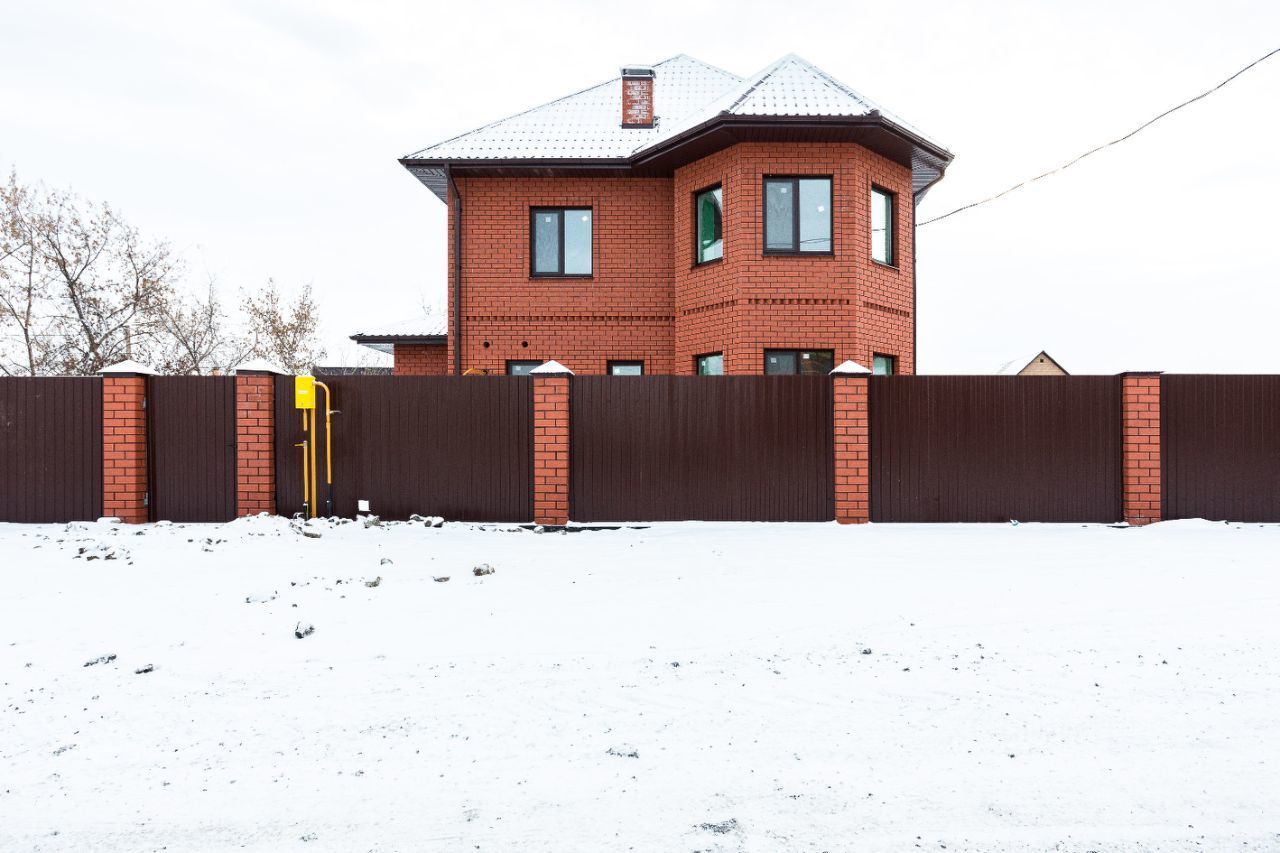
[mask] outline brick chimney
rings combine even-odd
[[[639,67],[623,67],[622,72],[622,128],[651,128],[655,125],[654,102],[654,93],[655,73],[652,67],[637,66]]]

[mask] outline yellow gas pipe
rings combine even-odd
[[[331,451],[332,441],[331,419],[333,412],[331,405],[330,388],[324,383],[316,380],[315,385],[324,390],[325,397],[326,461],[326,482],[328,489],[328,493],[326,501],[326,509],[327,515],[332,515],[332,455]],[[313,454],[313,472],[315,464]],[[313,411],[313,425],[314,423],[314,408]]]

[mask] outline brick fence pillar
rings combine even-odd
[[[1122,442],[1123,446],[1122,499],[1124,520],[1133,525],[1143,525],[1161,520],[1162,506],[1160,413],[1160,375],[1155,373],[1127,373],[1121,375],[1122,391]]]
[[[533,414],[534,436],[534,523],[542,525],[565,525],[569,520],[569,378],[572,374],[553,360],[534,370],[534,410]]]
[[[140,364],[125,362],[102,370],[103,392],[103,516],[120,518],[125,523],[145,523],[150,520],[148,494],[148,447],[146,405],[146,377],[156,372]]]
[[[870,469],[868,382],[867,376],[836,373],[832,375],[833,389],[834,508],[836,520],[841,523],[864,523],[869,521],[870,507],[869,482]]]
[[[236,516],[245,516],[261,513],[276,514],[275,454],[274,433],[275,374],[269,371],[237,369],[235,377],[237,449],[236,456]]]

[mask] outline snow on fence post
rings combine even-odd
[[[1122,476],[1122,508],[1124,520],[1133,525],[1143,525],[1162,520],[1160,377],[1159,372],[1128,372],[1121,374],[1121,411],[1123,459]]]
[[[148,376],[158,375],[154,369],[133,361],[124,361],[101,370],[103,410],[102,426],[103,434],[103,517],[117,517],[127,523],[144,523],[149,521],[148,479],[148,447],[146,405],[146,385]]]
[[[870,513],[869,487],[870,469],[868,379],[870,371],[852,361],[846,361],[831,371],[833,386],[833,444],[834,508],[836,521],[846,524],[868,522]]]
[[[533,415],[534,437],[534,523],[541,525],[563,525],[568,522],[569,504],[569,378],[573,373],[556,361],[548,361],[531,371],[534,387],[534,410]]]
[[[240,365],[235,370],[236,424],[236,517],[261,513],[276,514],[276,503],[274,429],[275,375],[287,375],[284,370],[265,360],[253,360]]]

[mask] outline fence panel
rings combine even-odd
[[[1165,519],[1196,518],[1257,522],[1280,522],[1280,375],[1168,375],[1161,377],[1162,514]]]
[[[828,377],[600,377],[573,377],[571,387],[570,517],[578,521],[730,520],[771,521],[820,521],[833,519],[832,440],[832,385]]]
[[[446,377],[324,376],[339,414],[333,417],[333,481],[331,505],[329,491],[322,485],[318,510],[348,517],[356,515],[359,500],[369,500],[371,512],[387,519],[403,519],[414,513],[438,515],[454,521],[532,521],[532,380],[522,377]],[[300,411],[293,407],[293,377],[278,377],[276,389],[276,455],[278,512],[288,515],[302,510],[301,449],[293,445],[303,440]],[[322,484],[325,476],[323,409],[318,409],[317,458]],[[323,393],[317,390],[317,403],[323,406]]]
[[[222,522],[234,519],[236,511],[236,436],[235,381],[233,377],[191,376],[157,376],[148,378],[147,394],[150,510],[152,519],[182,522]]]
[[[995,522],[1011,520],[1053,522],[1113,522],[1121,517],[1121,446],[1119,377],[879,376],[870,379],[871,520],[886,522]]]
[[[101,517],[103,494],[102,380],[95,377],[0,377],[0,522],[53,523],[75,520],[92,520]]]

